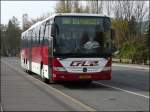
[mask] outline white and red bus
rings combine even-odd
[[[32,26],[26,31],[22,33],[21,40],[21,65],[26,71],[35,73],[41,76],[44,82],[55,81],[78,81],[82,80],[89,83],[93,80],[111,80],[111,54],[112,48],[111,50],[112,42],[113,30],[111,30],[111,25],[110,18],[106,16],[97,14],[82,14],[64,13],[56,14],[44,20],[39,22]]]

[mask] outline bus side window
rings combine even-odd
[[[30,39],[31,46],[30,44],[31,48],[32,47],[33,41],[32,43],[33,39],[33,36],[32,35],[33,31],[31,29],[30,31],[30,35],[29,33]]]
[[[28,43],[29,45],[28,38],[29,38],[28,33],[26,34],[27,38],[27,49],[29,46]]]
[[[49,32],[49,20],[46,24],[45,32],[44,39],[44,44],[47,45],[48,45]]]
[[[26,33],[25,36],[24,41],[25,49],[26,47]]]
[[[35,46],[36,42],[36,33],[34,28],[33,30],[32,36],[33,42],[32,41],[33,44],[31,45]]]
[[[42,24],[40,30],[40,43],[42,46],[43,42],[44,32],[44,24]]]
[[[31,48],[33,45],[33,35],[32,37],[33,33],[33,31],[32,29],[30,36],[31,34]]]
[[[38,32],[39,33],[38,36],[38,45],[40,45],[40,37],[41,27],[39,27]]]
[[[34,31],[32,31],[32,36],[31,34],[32,40],[32,48],[34,45]]]
[[[37,31],[35,27],[35,46],[37,46]]]
[[[28,48],[28,41],[27,32],[26,35],[26,48]]]
[[[34,46],[36,46],[36,29],[34,27]]]
[[[36,39],[35,44],[37,47],[38,45],[38,28],[35,28],[35,41]]]
[[[46,23],[42,24],[44,25],[43,36],[43,38],[42,43],[45,44],[46,38]]]
[[[21,41],[21,49],[24,48],[23,45],[23,40],[24,36],[22,34]]]
[[[25,34],[23,37],[23,48],[25,48]]]
[[[30,48],[31,45],[31,31],[28,31],[28,42]]]

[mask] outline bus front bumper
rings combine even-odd
[[[75,73],[61,72],[57,72],[53,73],[52,80],[57,81],[72,81],[87,80],[111,80],[112,74],[111,75],[111,70],[107,71],[103,71],[98,73]]]

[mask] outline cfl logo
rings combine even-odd
[[[74,61],[69,65],[72,66],[98,66],[98,61]]]

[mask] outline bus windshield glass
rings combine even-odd
[[[58,28],[58,32],[55,38],[54,46],[55,50],[54,55],[63,56],[74,56],[72,57],[80,56],[84,57],[89,56],[98,56],[107,54],[111,54],[111,46],[110,27],[110,19],[106,17],[95,17],[87,16],[89,17],[77,16],[67,16],[69,17],[64,16],[64,17],[59,16],[55,18],[55,23],[57,24]]]

